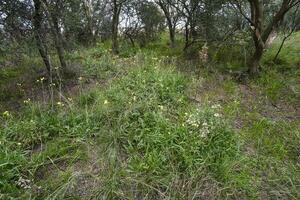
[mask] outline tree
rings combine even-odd
[[[33,23],[34,27],[35,37],[37,44],[39,52],[42,58],[46,68],[49,74],[51,71],[51,66],[49,57],[47,49],[47,45],[45,43],[42,30],[42,25],[43,17],[42,8],[41,4],[42,4],[40,0],[34,0],[34,10]]]
[[[54,39],[55,48],[56,48],[62,69],[65,73],[67,66],[65,59],[65,55],[63,44],[63,38],[59,24],[60,12],[63,8],[60,0],[53,0],[48,2],[47,0],[42,0],[42,4],[49,24],[50,30]]]
[[[112,10],[113,14],[112,19],[112,51],[114,54],[118,54],[119,52],[118,36],[119,28],[119,22],[121,10],[123,5],[127,0],[112,0]]]
[[[275,62],[276,62],[283,47],[288,38],[291,37],[294,32],[300,24],[300,14],[299,10],[300,8],[300,4],[298,4],[298,5],[295,9],[291,16],[288,16],[286,20],[285,20],[283,24],[284,24],[282,30],[283,34],[283,38],[279,48],[273,60]]]
[[[148,40],[152,40],[156,38],[157,32],[158,34],[163,27],[164,21],[164,16],[153,2],[149,2],[145,1],[143,2],[137,2],[136,8],[137,12],[137,16],[140,20],[142,27]]]
[[[33,9],[29,0],[22,0],[24,1],[16,0],[4,0],[0,1],[0,24],[3,28],[3,30],[9,38],[8,39],[14,42],[22,42],[22,41],[26,36],[30,34],[31,28],[31,26],[30,21],[32,16],[31,14]]]
[[[172,1],[172,5],[183,19],[184,23],[185,33],[185,50],[192,44],[196,38],[196,29],[195,31],[196,25],[196,17],[197,11],[200,7],[199,3],[200,3],[201,0],[179,0],[175,1]],[[191,38],[193,40],[190,42]]]
[[[157,5],[161,8],[164,14],[166,19],[169,32],[170,41],[170,45],[172,48],[175,47],[175,40],[176,28],[180,17],[178,13],[174,8],[172,5],[174,4],[174,0],[156,0]]]
[[[270,3],[266,3],[261,0],[248,0],[248,4],[250,8],[250,17],[243,11],[242,7],[242,3],[236,0],[235,5],[239,10],[243,16],[248,22],[250,25],[252,33],[252,38],[254,42],[255,51],[248,63],[248,73],[253,76],[259,74],[259,68],[261,59],[266,48],[266,44],[272,32],[277,28],[279,24],[284,18],[287,12],[294,7],[300,3],[300,0],[284,0],[276,7],[280,7],[275,11],[270,11],[268,16],[265,11],[268,7]],[[267,18],[269,15],[271,19],[267,20]]]

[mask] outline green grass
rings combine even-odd
[[[294,56],[299,49],[295,43],[299,38],[297,33],[286,45],[286,49],[282,52],[280,63],[270,62],[278,43],[265,54],[261,76],[245,85],[238,82],[230,74],[221,72],[240,68],[239,62],[219,67],[209,66],[201,67],[198,62],[182,60],[182,41],[175,49],[169,49],[166,36],[159,41],[152,42],[142,49],[131,48],[122,43],[120,56],[111,56],[109,42],[69,53],[67,57],[77,74],[76,80],[72,80],[78,89],[62,97],[56,97],[22,104],[22,110],[15,111],[6,106],[2,108],[0,119],[0,198],[7,199],[191,199],[300,199],[300,169],[299,162],[300,142],[299,121],[296,109],[299,105],[299,71],[296,67],[299,59]],[[8,68],[1,72],[2,79],[1,86],[5,88],[16,80],[25,80],[20,96],[3,99],[3,103],[13,99],[25,100],[28,95],[25,87],[33,85],[40,76],[37,74],[27,80],[22,75],[31,64],[39,66],[40,60],[36,59],[30,60],[24,59],[22,68]],[[283,72],[282,63],[290,68]],[[232,56],[237,53],[227,52]]]
[[[0,134],[5,147],[1,172],[3,193],[6,197],[20,195],[24,189],[18,187],[15,182],[21,177],[25,177],[29,180],[33,181],[31,185],[42,182],[35,174],[51,163],[60,166],[60,159],[72,166],[72,162],[83,159],[78,155],[85,154],[76,141],[91,141],[93,136],[97,138],[98,144],[102,146],[102,156],[108,158],[102,165],[106,172],[94,176],[103,176],[105,186],[91,192],[98,197],[109,198],[124,198],[139,195],[146,196],[150,199],[157,198],[161,195],[172,198],[183,198],[187,195],[182,184],[190,184],[189,190],[194,191],[199,187],[196,183],[204,177],[209,176],[212,182],[218,183],[215,187],[219,188],[225,186],[234,172],[234,164],[240,155],[235,132],[231,130],[225,121],[217,115],[217,111],[205,106],[198,107],[189,102],[186,93],[189,82],[185,77],[169,67],[163,69],[154,62],[152,57],[144,56],[142,65],[129,71],[127,75],[112,82],[110,87],[104,90],[94,89],[87,93],[82,93],[80,98],[67,108],[43,109],[32,104],[20,119],[10,116],[4,117],[5,124]],[[68,184],[74,175],[66,170],[66,179],[57,182],[56,178],[49,183],[35,186],[44,188],[41,198],[53,195],[70,195],[66,190],[55,184]],[[35,149],[37,145],[46,145],[45,150],[30,156],[31,149]],[[25,189],[29,193],[34,189]],[[58,147],[53,149],[52,144]],[[137,192],[134,188],[140,188]]]

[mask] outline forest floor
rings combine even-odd
[[[300,34],[296,33],[286,44],[277,62],[272,61],[280,42],[279,40],[267,51],[263,60],[263,70],[258,78],[241,81],[237,76],[236,64],[232,63],[203,65],[196,60],[190,61],[183,59],[179,52],[181,47],[170,51],[166,44],[154,44],[147,48],[140,50],[124,48],[119,56],[111,56],[107,46],[103,44],[69,53],[67,59],[75,75],[62,81],[59,77],[54,84],[50,85],[46,77],[39,57],[25,56],[18,58],[14,55],[1,59],[0,80],[0,199],[197,199],[300,199]],[[237,52],[233,52],[225,57],[233,58]],[[53,65],[58,66],[54,58]]]

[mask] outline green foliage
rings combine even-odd
[[[171,68],[162,69],[153,61],[152,56],[139,55],[136,62],[143,65],[137,69],[130,70],[125,77],[115,81],[111,87],[103,91],[95,89],[88,93],[83,95],[74,103],[75,107],[65,108],[59,103],[54,110],[45,109],[31,105],[19,120],[12,116],[5,118],[5,125],[1,131],[1,141],[5,141],[5,148],[1,165],[2,187],[1,192],[6,195],[15,195],[26,189],[15,185],[19,177],[27,177],[27,179],[36,179],[36,173],[40,174],[49,159],[54,160],[70,160],[69,155],[73,155],[71,160],[81,155],[70,153],[74,151],[82,152],[75,141],[71,138],[88,138],[96,136],[105,150],[104,156],[109,156],[107,162],[110,172],[103,174],[107,187],[98,190],[97,194],[104,197],[123,197],[115,190],[120,190],[126,197],[133,195],[134,190],[127,190],[131,187],[137,187],[141,189],[141,194],[146,195],[145,191],[153,197],[158,195],[156,188],[166,192],[166,195],[182,197],[183,189],[175,193],[177,185],[173,181],[182,181],[189,178],[194,179],[194,183],[208,174],[213,178],[225,185],[229,180],[228,174],[232,173],[233,161],[239,157],[239,153],[235,133],[230,129],[217,110],[205,107],[197,108],[189,102],[185,93],[188,83],[185,77],[177,73]],[[63,191],[49,183],[42,186],[48,188],[42,195],[54,195]],[[40,145],[46,145],[46,149],[29,158],[26,149],[33,149]],[[121,187],[119,183],[127,180],[132,180]],[[70,178],[64,179],[67,185],[72,175],[66,175]],[[54,146],[60,146],[59,150]],[[193,191],[192,185],[189,189]],[[116,176],[113,180],[111,176]]]
[[[241,199],[248,198],[256,199],[266,196],[276,199],[299,198],[299,192],[299,120],[294,120],[296,111],[292,110],[279,110],[282,102],[297,107],[299,73],[296,69],[282,73],[280,65],[267,62],[270,57],[265,57],[264,70],[259,78],[252,80],[248,86],[238,83],[231,75],[198,67],[198,63],[175,58],[181,55],[182,41],[172,50],[167,45],[167,36],[163,35],[162,40],[149,43],[147,47],[140,49],[130,47],[122,42],[120,56],[111,56],[108,43],[100,43],[95,47],[72,52],[66,58],[75,65],[79,65],[78,79],[73,81],[78,83],[78,97],[72,100],[63,98],[61,103],[52,98],[49,105],[43,105],[38,102],[26,104],[26,108],[19,113],[7,112],[1,113],[0,144],[0,188],[1,198],[44,199],[90,199],[94,198],[117,199],[144,198],[149,199],[235,198]],[[5,69],[1,74],[3,88],[8,88],[7,82],[19,80],[29,65],[40,66],[40,60],[23,57],[24,68],[16,69]],[[242,57],[237,59],[236,64],[231,60],[240,50],[234,47],[231,53],[226,47],[212,60],[225,69],[239,70]],[[18,89],[23,100],[26,96],[26,84],[36,82],[35,73],[33,77],[26,79]],[[287,66],[297,61],[284,60]],[[223,63],[230,56],[228,67]],[[212,46],[210,50],[211,56],[215,50]],[[193,69],[199,73],[189,74]],[[278,108],[273,108],[273,104],[279,104]],[[231,128],[229,123],[234,125],[235,129]],[[185,72],[178,72],[178,67]]]

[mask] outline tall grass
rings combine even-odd
[[[114,80],[107,89],[100,90],[96,87],[88,92],[82,92],[79,98],[72,103],[68,102],[57,104],[53,110],[34,105],[28,106],[28,110],[20,117],[3,117],[4,124],[0,132],[2,145],[1,158],[1,192],[6,197],[19,195],[25,190],[27,195],[34,191],[35,184],[40,182],[36,174],[44,169],[48,162],[58,165],[61,159],[68,160],[69,164],[83,160],[80,140],[96,140],[101,147],[101,157],[107,158],[102,164],[105,173],[95,175],[103,180],[103,185],[92,192],[96,198],[120,198],[143,197],[147,199],[160,198],[189,198],[202,196],[197,190],[204,186],[198,182],[206,182],[217,191],[229,183],[229,177],[234,171],[234,163],[240,155],[235,132],[231,130],[217,108],[211,108],[207,106],[199,107],[192,104],[188,99],[186,92],[189,82],[185,77],[177,72],[162,59],[153,59],[153,55],[141,55],[136,56],[133,62],[138,66],[130,70],[125,77]],[[44,198],[48,195],[73,195],[64,190],[49,187],[50,183],[42,186],[48,188],[41,194]],[[31,181],[24,182],[29,186],[24,188],[17,184],[20,178]],[[66,184],[73,179],[71,173],[66,180]],[[57,149],[52,149],[51,145],[57,145]],[[207,185],[206,190],[211,190]]]

